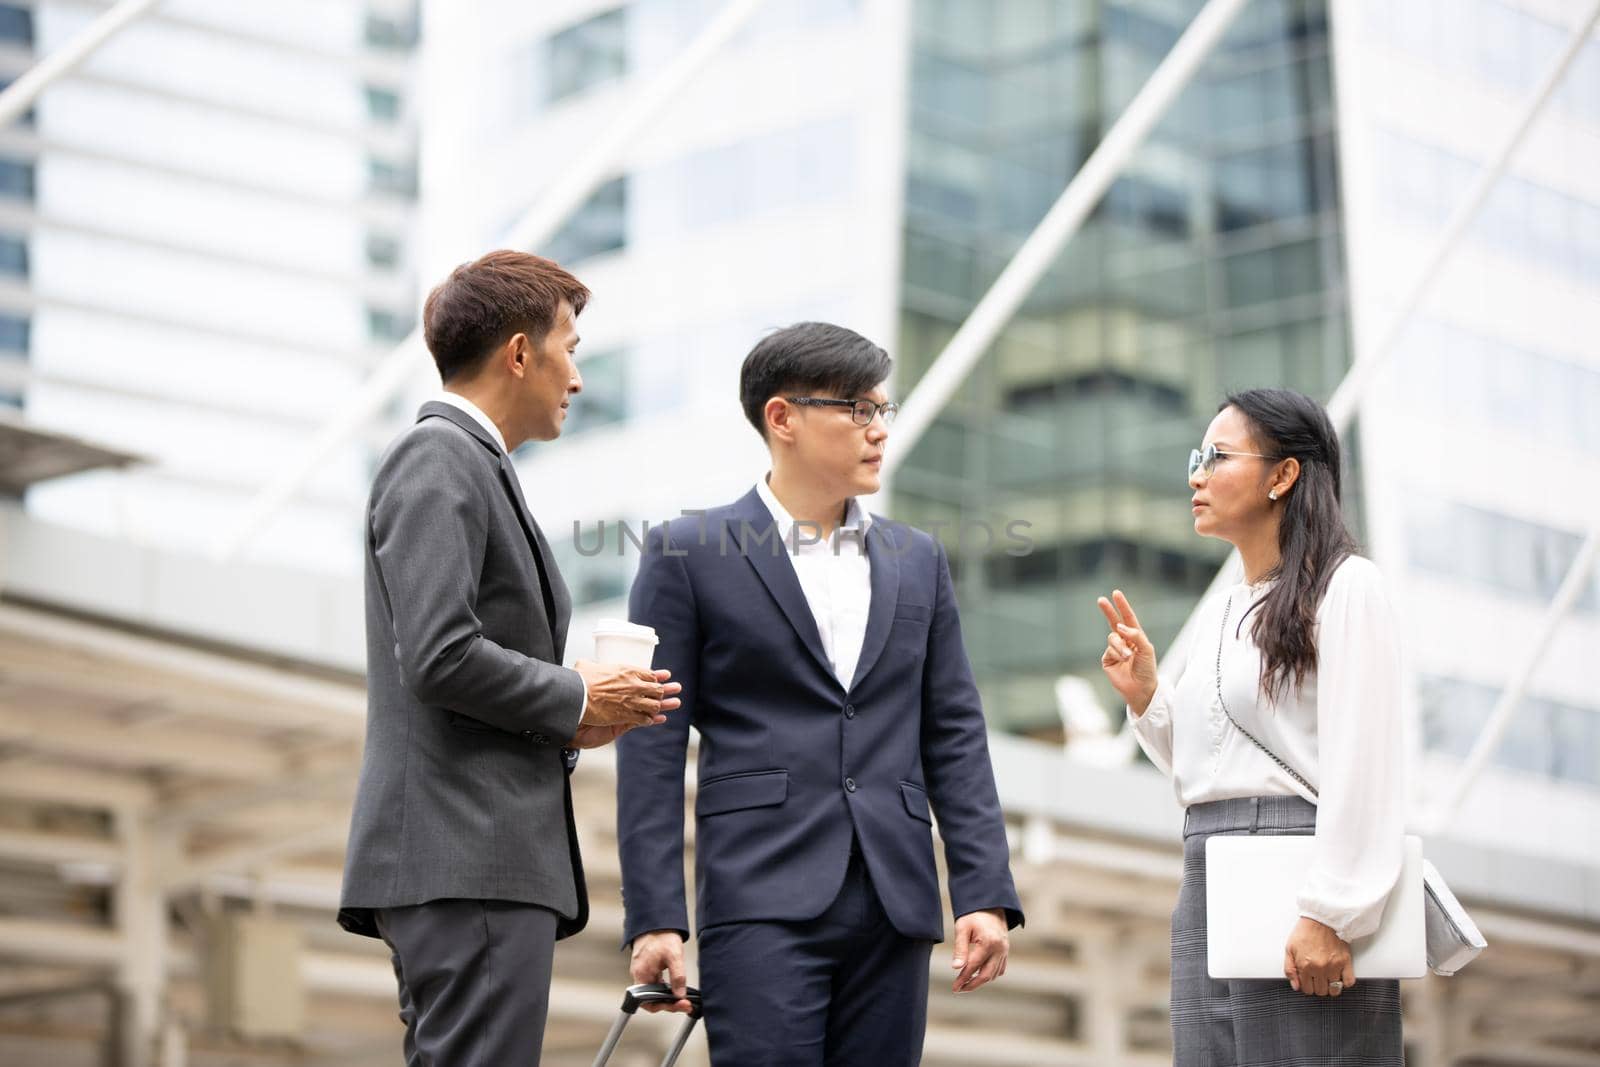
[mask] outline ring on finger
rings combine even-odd
[[[1335,995],[1342,993],[1344,986],[1341,980],[1329,981],[1328,985],[1330,992]]]

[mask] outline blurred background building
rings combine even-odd
[[[419,284],[413,254],[417,221],[416,14],[411,3],[290,1],[268,7],[200,2],[164,2],[160,16],[135,23],[3,134],[0,185],[4,195],[4,391],[33,423],[85,435],[145,456],[152,462],[114,476],[91,474],[35,490],[28,507],[37,517],[134,541],[204,551],[253,491],[413,325]],[[350,572],[360,557],[348,531],[365,495],[368,447],[328,463],[284,511],[260,555],[320,571]],[[104,4],[48,2],[0,7],[1,60],[7,81],[81,32]]]
[[[339,418],[415,322],[421,294],[452,265],[499,245],[727,6],[712,0],[283,1],[268,8],[168,0],[112,40],[0,136],[0,391],[19,412],[4,422],[4,570],[0,574],[0,1059],[7,1063],[382,1063],[399,1052],[388,961],[330,921],[363,715],[358,568],[362,501],[371,464],[438,382],[423,356],[277,506],[245,520],[259,493]],[[1093,596],[1126,589],[1160,648],[1168,648],[1225,557],[1191,532],[1182,462],[1229,389],[1285,384],[1326,400],[1398,313],[1453,217],[1593,5],[1584,0],[1251,0],[900,467],[876,509],[939,532],[950,550],[1030,919],[1004,984],[972,999],[934,992],[928,1063],[1147,1065],[1166,1062],[1166,923],[1179,871],[1171,787],[1132,755],[1096,663],[1105,638]],[[595,617],[620,613],[637,556],[624,532],[740,496],[766,468],[736,401],[737,365],[764,330],[813,317],[846,323],[890,348],[903,401],[1203,6],[1190,0],[765,0],[629,144],[539,250],[571,267],[597,294],[581,321],[584,389],[561,441],[521,449],[517,466],[579,603],[573,654]],[[1348,433],[1348,512],[1404,619],[1416,817],[1448,808],[1471,747],[1528,656],[1557,589],[1598,521],[1600,337],[1600,41],[1591,33],[1370,386]],[[1600,1065],[1600,582],[1591,570],[1473,788],[1427,845],[1495,946],[1462,977],[1406,984],[1413,1063]],[[625,983],[608,754],[586,753],[577,781],[595,908],[592,929],[560,948],[548,1063],[588,1063]],[[16,77],[107,8],[89,0],[0,4],[0,77]],[[671,1026],[642,1019],[631,1036],[658,1055]]]

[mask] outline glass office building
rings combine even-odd
[[[968,643],[993,722],[1008,729],[1049,734],[1060,730],[1053,683],[1068,671],[1100,683],[1104,632],[1093,599],[1116,586],[1126,590],[1159,647],[1165,647],[1217,570],[1228,546],[1194,536],[1184,462],[1228,390],[1280,384],[1326,398],[1350,362],[1326,3],[1299,0],[1249,6],[896,475],[893,510],[916,525],[941,524],[958,576]],[[914,3],[898,390],[904,398],[1202,6],[1197,0],[976,5],[953,0]]]

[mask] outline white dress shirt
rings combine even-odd
[[[503,452],[509,452],[504,438],[498,427],[481,408],[465,396],[446,390],[438,395],[439,400],[463,411],[487,431]]]
[[[469,399],[459,394],[446,390],[441,392],[437,399],[459,409],[472,418],[487,431],[503,452],[508,454],[504,437],[498,427],[481,408]],[[580,681],[583,686],[583,703],[580,709],[580,715],[588,706],[587,684],[580,673]],[[554,619],[550,623],[554,628]]]
[[[872,518],[854,497],[848,503],[844,520],[825,541],[811,524],[798,524],[778,500],[764,477],[757,484],[757,491],[774,518],[817,627],[825,655],[842,686],[848,691],[855,675],[864,640],[871,598],[870,562],[865,550],[865,538]]]
[[[1404,753],[1400,703],[1401,686],[1396,627],[1379,572],[1369,560],[1351,556],[1335,570],[1316,616],[1317,670],[1275,701],[1267,698],[1259,686],[1261,656],[1250,634],[1257,615],[1246,612],[1272,586],[1239,584],[1202,607],[1193,649],[1176,687],[1162,681],[1143,716],[1129,718],[1138,741],[1153,761],[1172,776],[1179,802],[1185,806],[1220,799],[1269,795],[1299,795],[1318,803],[1314,863],[1298,899],[1300,913],[1329,926],[1346,942],[1374,932],[1401,865],[1405,818]],[[1229,722],[1217,697],[1219,637],[1221,694],[1233,718],[1316,788],[1319,798],[1296,782]],[[1232,601],[1225,632],[1222,628],[1224,606]]]

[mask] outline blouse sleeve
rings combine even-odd
[[[1357,557],[1346,561],[1334,575],[1318,615],[1316,694],[1319,805],[1312,866],[1297,901],[1302,915],[1327,925],[1346,942],[1375,932],[1402,864],[1405,817],[1404,753],[1400,703],[1401,682],[1396,626],[1378,571],[1369,561]]]
[[[1158,678],[1157,689],[1144,713],[1138,716],[1133,715],[1131,707],[1127,708],[1126,713],[1136,740],[1155,766],[1170,777],[1172,773],[1172,708],[1173,690],[1167,683]]]

